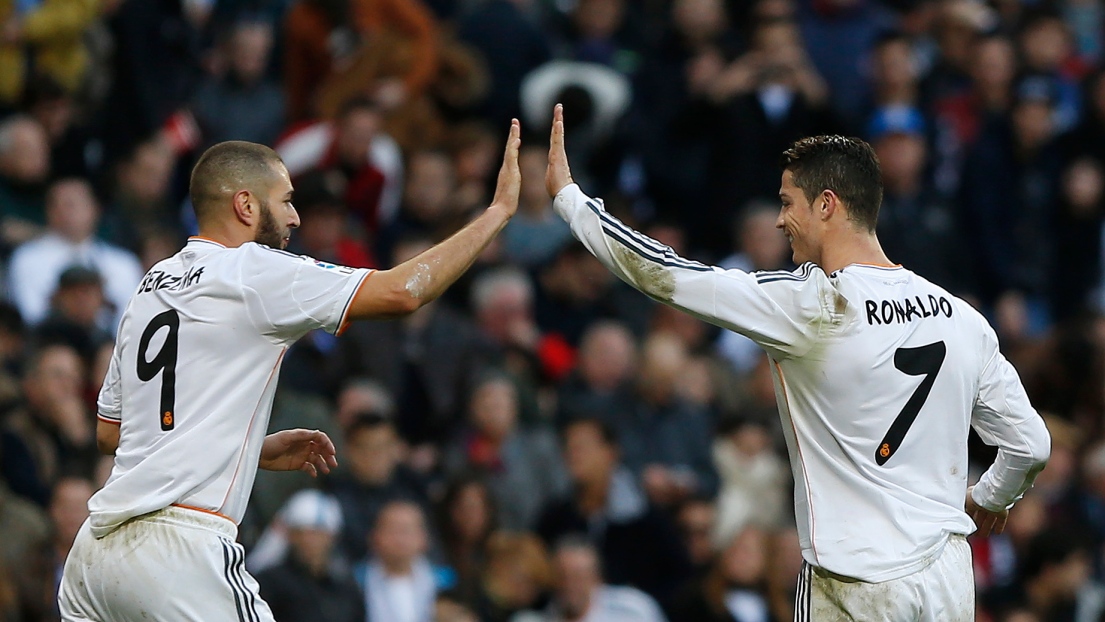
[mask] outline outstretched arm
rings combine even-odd
[[[410,260],[391,269],[374,273],[366,280],[350,305],[348,316],[352,320],[395,317],[408,314],[437,298],[466,271],[490,242],[502,229],[517,210],[520,182],[518,159],[520,144],[520,123],[515,119],[511,126],[496,190],[492,203],[482,214],[450,238]]]
[[[819,334],[822,319],[831,317],[832,310],[823,310],[820,274],[810,264],[793,273],[748,273],[737,270],[725,270],[682,258],[669,247],[630,228],[605,211],[601,199],[589,198],[572,180],[564,147],[563,109],[557,104],[554,114],[545,187],[554,200],[554,209],[570,226],[574,235],[596,258],[621,279],[652,298],[690,313],[704,320],[747,336],[777,356],[803,355]]]

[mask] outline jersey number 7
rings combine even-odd
[[[175,371],[178,349],[179,314],[174,310],[169,310],[154,316],[141,335],[137,360],[137,375],[143,381],[151,381],[160,371],[161,375],[161,386],[160,405],[158,415],[162,431],[171,431],[175,424]],[[168,327],[168,332],[161,348],[151,360],[147,360],[147,352],[153,336],[163,327]]]
[[[894,364],[897,369],[910,376],[925,376],[893,422],[875,452],[875,462],[882,467],[894,455],[927,399],[946,355],[946,347],[944,341],[913,348],[900,348],[895,351]]]

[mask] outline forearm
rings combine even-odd
[[[450,238],[417,256],[389,270],[378,272],[371,277],[373,287],[358,294],[350,307],[350,318],[362,319],[400,316],[414,311],[437,298],[465,272],[509,220],[510,215],[507,210],[497,205],[492,205],[482,214]]]
[[[999,511],[1007,508],[1020,499],[1033,484],[1036,477],[1045,466],[1050,454],[1050,436],[1041,418],[1037,415],[1018,421],[1004,430],[998,443],[999,450],[994,463],[981,477],[972,494],[974,501],[980,506],[990,511]]]

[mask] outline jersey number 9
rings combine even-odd
[[[162,431],[173,430],[175,423],[175,371],[178,349],[179,314],[174,310],[168,310],[155,316],[146,327],[140,339],[137,361],[137,375],[143,381],[150,381],[161,372],[161,386],[160,405],[158,415]],[[161,348],[151,359],[147,360],[148,348],[153,337],[162,327],[167,327],[168,331]]]

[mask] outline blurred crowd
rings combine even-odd
[[[855,134],[871,141],[882,163],[886,192],[877,230],[890,258],[966,298],[988,315],[1054,435],[1051,462],[1013,514],[1005,535],[973,541],[980,620],[991,622],[1095,622],[1105,619],[1105,280],[1105,5],[1095,0],[314,0],[0,0],[0,621],[57,620],[54,596],[67,550],[112,462],[94,450],[95,406],[119,315],[151,265],[177,251],[196,225],[185,193],[191,164],[210,144],[236,138],[274,145],[292,174],[302,221],[289,250],[338,264],[387,268],[442,240],[488,204],[510,117],[523,120],[520,212],[469,273],[439,301],[400,321],[356,324],[342,337],[313,332],[287,353],[270,428],[322,428],[338,444],[339,470],[316,481],[302,474],[260,473],[239,539],[277,621],[457,622],[788,622],[801,560],[791,508],[792,485],[767,360],[754,344],[651,301],[620,283],[579,246],[552,210],[543,182],[551,104],[564,102],[569,155],[577,181],[615,214],[686,256],[739,270],[789,269],[789,248],[775,227],[780,152],[794,139],[817,133]],[[992,460],[993,450],[971,439],[973,478]]]

